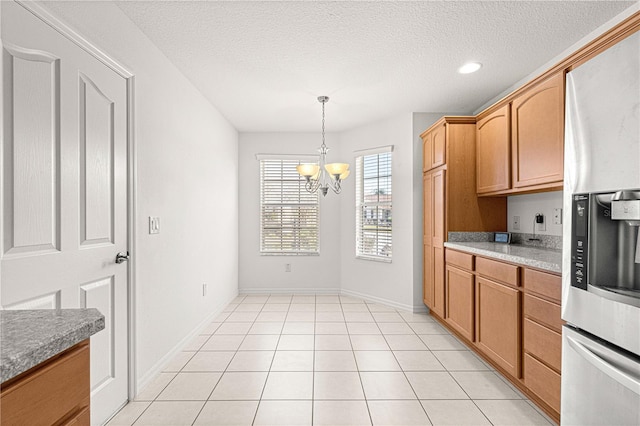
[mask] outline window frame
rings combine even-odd
[[[286,155],[258,154],[256,157],[259,163],[259,251],[260,256],[320,256],[320,204],[319,193],[309,194],[304,187],[305,181],[304,177],[298,175],[295,166],[304,163],[319,163],[319,157],[306,155]],[[299,245],[297,250],[275,250],[265,245],[265,206],[293,207],[298,206],[301,211],[300,206],[315,206],[315,250],[300,250]],[[287,164],[286,174],[291,178],[287,180],[283,175],[280,182],[294,182],[292,178],[294,171],[298,179],[298,193],[303,198],[307,198],[314,197],[316,203],[301,202],[297,203],[273,202],[266,202],[267,194],[265,194],[265,173],[266,162],[271,162],[270,167],[274,167],[274,163],[281,162],[281,173],[285,173],[284,165]],[[293,230],[294,236],[299,235],[300,231],[306,228],[286,227],[282,226],[279,228],[270,228],[283,230],[281,229]],[[284,240],[282,233],[280,236],[280,244],[282,248]],[[285,192],[285,188],[282,186],[280,198]],[[276,181],[279,179],[267,179],[266,181]],[[279,223],[283,223],[282,216]],[[270,197],[274,197],[273,193]]]
[[[358,151],[356,151],[355,162],[356,166],[355,215],[355,255],[356,259],[373,261],[391,263],[393,258],[393,160],[393,145]],[[366,253],[362,251],[363,245],[362,241],[363,227],[363,210],[367,207],[385,207],[388,206],[390,211],[390,223],[388,232],[391,249],[389,255]],[[389,175],[380,175],[380,163],[378,163],[378,169],[375,179],[378,179],[378,188],[380,183],[379,178],[388,178],[390,191],[389,200],[366,201],[364,190],[364,157],[373,156],[378,156],[378,162],[381,154],[389,154]],[[376,223],[376,241],[380,233],[380,226]]]

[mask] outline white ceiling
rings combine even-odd
[[[283,1],[126,1],[116,3],[239,131],[319,131],[321,108],[315,97],[327,94],[331,99],[327,106],[327,131],[341,131],[397,114],[415,112],[447,112],[470,113],[501,92],[550,60],[599,26],[636,2],[630,1],[494,1],[372,1]],[[461,75],[455,70],[466,61],[479,61],[485,65],[475,74]]]

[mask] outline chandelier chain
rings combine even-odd
[[[326,148],[325,139],[325,105],[326,101],[323,101],[322,104],[322,148]]]

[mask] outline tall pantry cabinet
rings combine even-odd
[[[443,117],[428,129],[421,134],[423,145],[423,192],[424,198],[423,235],[424,257],[423,296],[424,302],[430,310],[442,319],[446,317],[445,300],[445,261],[444,244],[447,240],[448,232],[506,231],[506,198],[478,198],[476,191],[476,121],[474,117]]]

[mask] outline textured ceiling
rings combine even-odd
[[[360,2],[274,1],[122,1],[118,6],[231,122],[240,131],[315,131],[319,129],[321,106],[316,100],[317,95],[328,95],[331,99],[327,106],[327,131],[341,131],[397,114],[415,112],[471,112],[548,61],[635,2],[599,1],[419,1]],[[478,73],[459,75],[456,68],[468,61],[480,61],[484,66]]]

